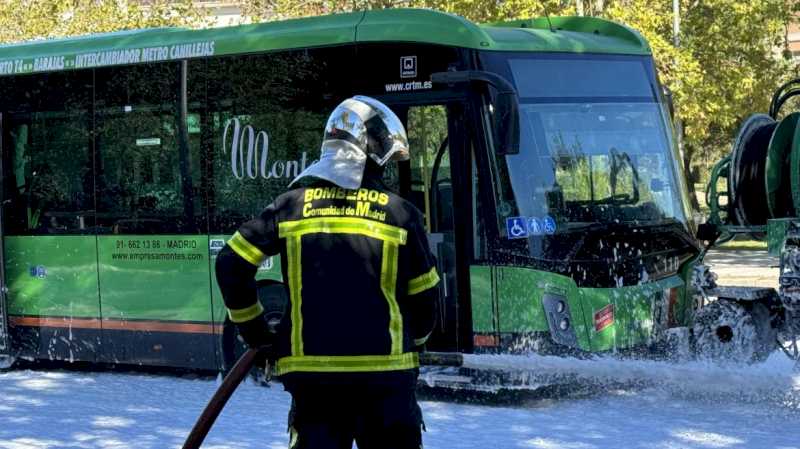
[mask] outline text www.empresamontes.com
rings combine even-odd
[[[204,254],[193,254],[171,253],[135,253],[131,254],[121,253],[112,253],[112,260],[127,261],[183,261],[204,260]]]

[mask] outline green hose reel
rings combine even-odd
[[[778,121],[779,110],[789,98],[800,95],[800,78],[784,85],[774,95],[769,114],[754,114],[747,119],[741,127],[729,156],[724,158],[713,168],[705,199],[712,213],[708,222],[720,226],[730,226],[755,229],[751,234],[755,238],[764,238],[763,229],[771,219],[800,217],[800,112],[791,112]],[[725,189],[718,189],[718,182],[723,179],[727,181]]]
[[[769,143],[765,169],[765,182],[767,197],[767,202],[770,218],[776,218],[795,217],[800,208],[800,195],[795,194],[800,184],[800,133],[800,112],[795,112],[788,115],[780,121],[773,133]]]

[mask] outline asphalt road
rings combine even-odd
[[[706,258],[706,262],[719,277],[717,282],[719,285],[740,286],[778,287],[779,261],[777,257],[769,256],[766,250],[761,251],[747,250],[717,250],[709,252]]]

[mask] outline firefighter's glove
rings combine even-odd
[[[267,322],[265,314],[263,313],[253,319],[236,324],[240,335],[243,341],[251,348],[258,348],[264,346],[271,347],[275,341],[275,335],[271,330]]]

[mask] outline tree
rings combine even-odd
[[[38,39],[46,39],[77,35],[153,27],[176,26],[198,26],[203,24],[201,12],[190,0],[153,0],[145,2],[139,2],[131,0],[0,0],[0,42],[7,43]]]
[[[679,109],[687,126],[684,164],[690,183],[700,181],[692,168],[705,169],[730,150],[730,145],[742,121],[750,114],[767,111],[770,99],[776,87],[791,77],[792,62],[779,50],[785,43],[786,23],[792,16],[793,2],[789,0],[765,0],[754,2],[739,0],[706,0],[702,2],[681,2],[686,10],[681,32],[686,54],[700,70],[690,76],[681,75],[674,83],[681,91]],[[697,160],[700,154],[706,155],[706,161]]]
[[[289,0],[250,0],[242,3],[243,14],[256,20],[291,18],[362,10],[404,7],[423,7],[457,14],[479,23],[483,23],[544,15],[545,13],[574,14],[576,8],[566,5],[564,0],[511,0],[498,2],[487,0],[307,0],[303,1]]]

